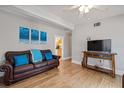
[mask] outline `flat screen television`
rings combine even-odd
[[[111,52],[111,39],[105,39],[103,40],[93,40],[87,41],[87,50],[90,51],[94,51],[107,52]]]

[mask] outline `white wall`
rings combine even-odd
[[[84,25],[77,25],[76,24],[75,29],[72,34],[72,59],[74,63],[81,64],[82,57],[81,56],[81,51],[85,50],[87,49],[87,45],[86,38],[90,36],[92,40],[99,39],[112,39],[112,52],[113,52],[117,53],[116,60],[116,73],[119,74],[123,74],[124,72],[124,40],[123,42],[124,38],[124,15],[119,15],[121,16],[117,16],[113,17],[100,20],[98,20],[94,22],[88,23]],[[109,68],[111,68],[111,66],[110,62],[105,61],[103,62],[102,63],[102,67]],[[92,65],[96,64],[97,59],[95,60],[90,58],[89,60],[89,64],[93,64]],[[101,26],[97,27],[96,26],[94,29],[93,24],[97,22],[101,22]]]
[[[69,40],[70,35],[69,32],[64,29],[60,29],[55,26],[55,27],[51,25],[51,26],[44,23],[45,22],[41,23],[43,22],[40,23],[36,21],[32,21],[25,18],[21,16],[19,16],[9,13],[2,11],[0,11],[0,62],[3,62],[4,60],[4,55],[6,51],[26,50],[34,48],[43,49],[51,49],[54,55],[55,50],[54,52],[55,45],[54,47],[55,43],[55,35],[60,35],[64,36],[64,56],[65,58],[71,56],[70,53],[71,51],[70,46],[68,42],[71,42],[70,38]],[[47,33],[47,44],[23,44],[19,42],[19,28],[20,26],[24,26],[25,28],[25,26],[30,28],[34,28],[42,31],[46,31]]]
[[[68,37],[63,38],[65,39],[65,44],[66,42],[64,49],[66,51],[71,50],[73,49],[71,49],[72,47],[72,43],[71,45],[72,41],[72,34],[68,34]],[[68,52],[64,55],[67,56],[63,58],[70,58],[72,54],[72,52],[70,52],[72,51]],[[69,47],[66,47],[67,46]]]

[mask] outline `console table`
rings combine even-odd
[[[116,53],[112,53],[102,52],[88,51],[83,51],[83,56],[84,54],[82,62],[82,67],[90,68],[91,69],[104,72],[109,74],[113,77],[115,77],[115,55],[118,55]],[[98,67],[99,66],[92,66],[87,64],[88,62],[88,57],[93,58],[102,59],[106,60],[110,60],[111,61],[112,69],[110,70]]]

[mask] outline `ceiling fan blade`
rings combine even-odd
[[[80,7],[80,5],[74,5],[70,7],[69,10],[72,10]]]
[[[105,12],[109,10],[107,9],[102,10],[104,9],[102,9],[94,8],[95,10],[101,12]]]
[[[108,11],[109,8],[102,8],[102,9],[99,7],[94,7],[92,8],[98,11],[103,12]]]

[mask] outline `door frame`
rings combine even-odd
[[[56,39],[58,38],[62,38],[62,61],[64,58],[64,36],[60,35],[55,35],[54,43],[55,41],[54,49],[55,55],[57,55],[56,46]]]

